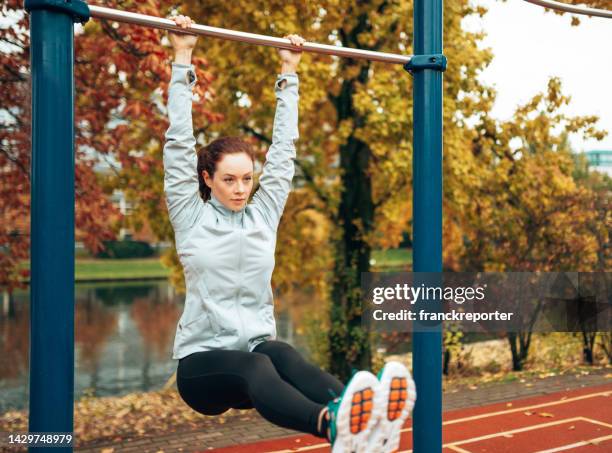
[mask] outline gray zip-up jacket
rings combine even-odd
[[[277,228],[289,194],[294,173],[295,141],[298,137],[298,78],[296,74],[282,74],[277,77],[275,88],[277,104],[273,130],[273,142],[268,151],[257,191],[251,202],[239,211],[230,210],[214,197],[207,202],[202,201],[198,189],[197,162],[191,112],[193,87],[197,81],[194,67],[173,63],[168,102],[168,114],[170,122],[163,153],[165,175],[164,186],[171,223],[174,229],[177,251],[184,270],[186,289],[185,307],[177,327],[172,359],[180,359],[194,352],[218,349],[252,351],[259,343],[276,337],[271,278],[275,262],[274,258]],[[279,83],[286,79],[286,84],[282,90]]]

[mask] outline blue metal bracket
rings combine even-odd
[[[90,17],[90,11],[88,6],[83,0],[25,0],[24,9],[30,13],[32,10],[49,10],[64,13],[70,15],[75,23],[77,22],[84,23],[88,21]]]
[[[412,74],[417,71],[428,69],[438,70],[444,72],[447,66],[447,59],[445,55],[441,54],[433,54],[429,55],[414,55],[409,62],[404,65],[404,69]]]

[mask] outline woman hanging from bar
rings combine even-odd
[[[179,321],[174,344],[173,358],[178,359],[177,386],[182,399],[195,411],[208,415],[219,415],[231,408],[244,409],[255,408],[264,418],[277,425],[315,435],[332,442],[332,452],[390,452],[399,447],[400,428],[412,409],[416,396],[413,382],[407,369],[398,362],[388,362],[377,378],[368,371],[357,371],[345,386],[337,378],[309,363],[291,345],[277,340],[271,285],[277,229],[291,188],[298,135],[298,78],[296,71],[301,55],[299,51],[279,50],[282,66],[275,83],[277,103],[273,129],[273,141],[268,151],[257,191],[248,203],[253,186],[254,156],[251,145],[237,137],[221,137],[196,150],[191,111],[192,90],[197,78],[190,58],[198,36],[170,32],[169,36],[174,52],[168,99],[169,126],[163,156],[165,173],[164,188],[178,254],[184,270],[186,289],[185,308]],[[186,30],[193,23],[189,17],[179,16],[172,20]],[[301,37],[289,34],[288,38],[298,48],[305,42]]]

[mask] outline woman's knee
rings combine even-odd
[[[246,376],[247,381],[256,378],[260,376],[264,376],[274,372],[275,368],[270,357],[266,355],[262,354],[251,354],[245,361],[243,370]]]
[[[210,399],[206,397],[206,393],[200,390],[199,386],[194,386],[195,382],[178,379],[177,384],[178,392],[182,400],[191,408],[198,413],[209,416],[219,415],[230,409],[230,405],[224,404],[220,404],[210,401]]]

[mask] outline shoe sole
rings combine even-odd
[[[373,427],[373,423],[382,415],[378,412],[382,406],[375,404],[376,390],[379,381],[372,373],[365,371],[359,371],[353,376],[344,392],[337,414],[336,425],[336,437],[332,449],[332,453],[372,453],[367,451],[368,439]]]
[[[383,453],[391,453],[399,449],[402,427],[414,407],[416,396],[416,387],[410,373],[406,367],[399,362],[388,362],[384,367],[377,392],[377,399],[376,403],[381,409],[381,417],[378,421],[377,427],[370,442],[370,449],[374,449]]]

